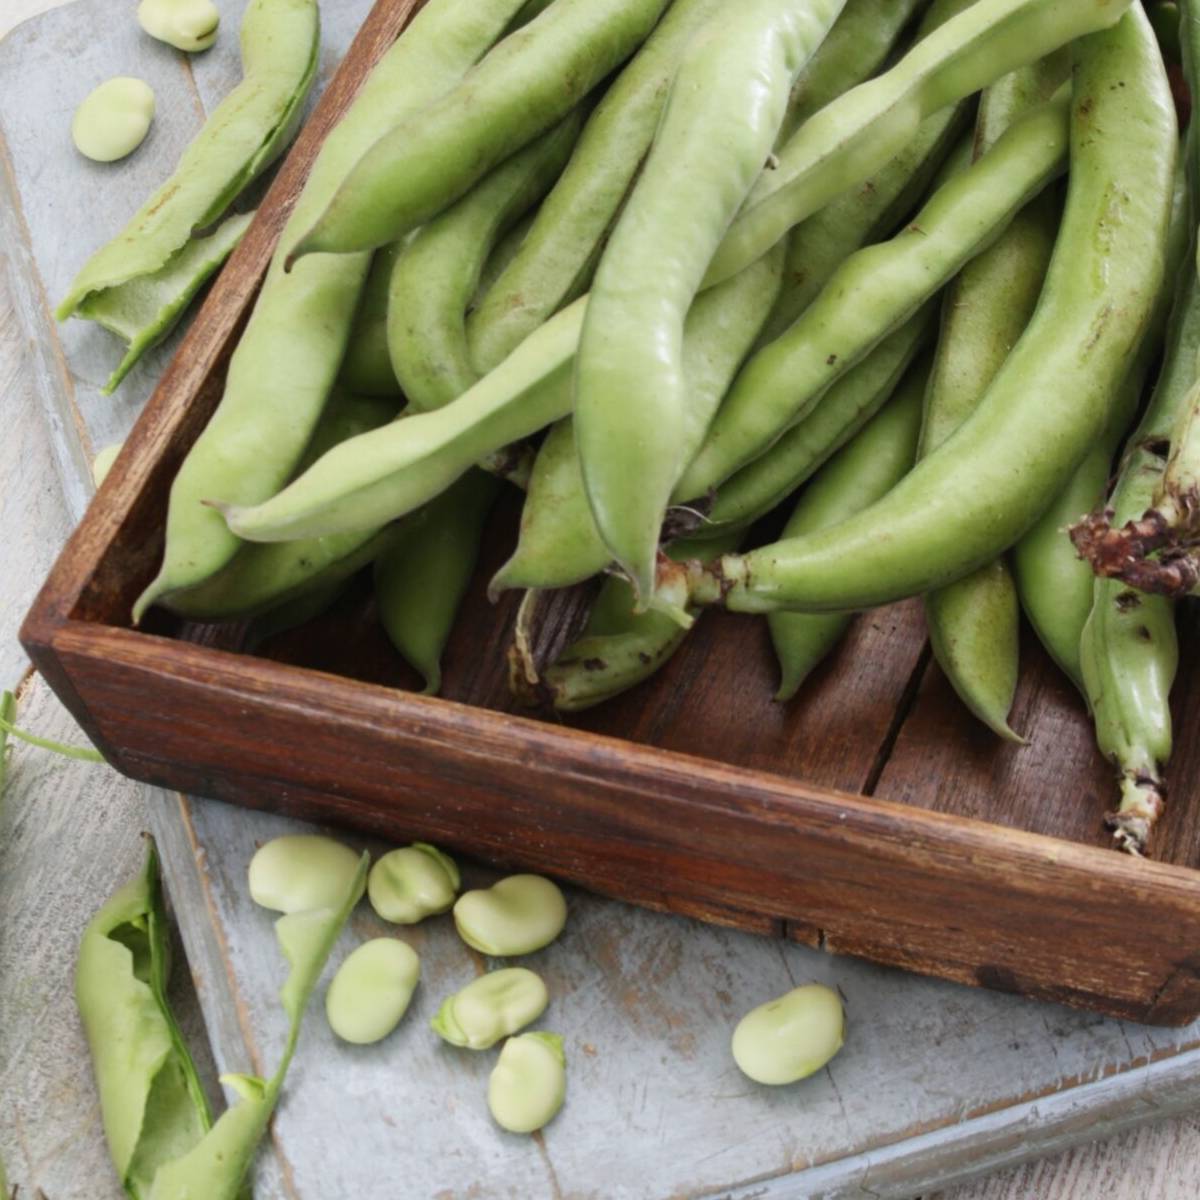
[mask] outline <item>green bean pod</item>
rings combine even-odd
[[[1069,137],[1069,104],[1065,94],[1023,116],[976,162],[941,185],[905,230],[890,241],[864,248],[842,264],[817,299],[785,334],[759,351],[742,370],[710,429],[705,445],[690,464],[678,488],[679,494],[700,495],[700,482],[722,481],[760,454],[808,413],[830,386],[1006,230],[1017,213],[1065,168]]]
[[[783,144],[810,118],[850,88],[873,76],[887,60],[901,36],[924,4],[926,0],[847,0],[846,4],[821,45],[794,82],[778,141]],[[947,0],[940,0],[938,7],[946,8]],[[948,0],[959,6],[967,0]]]
[[[596,598],[581,636],[569,645],[543,673],[541,692],[559,712],[581,711],[613,698],[650,678],[669,661],[683,643],[690,629],[663,611],[635,612],[633,588],[625,578],[613,575],[606,578]],[[672,559],[684,560],[698,555],[705,562],[736,548],[741,532],[701,544],[679,542],[668,551]],[[687,579],[681,578],[675,592],[669,585],[660,589],[660,599],[687,608]]]
[[[403,394],[391,362],[387,337],[388,294],[392,270],[403,243],[394,243],[378,250],[373,257],[349,336],[338,378],[339,385],[352,394],[400,399]]]
[[[930,301],[828,390],[813,412],[782,436],[769,450],[722,483],[705,518],[692,535],[696,538],[714,536],[733,528],[744,528],[773,509],[861,431],[888,401],[920,351],[930,342],[937,324],[936,301]]]
[[[191,239],[195,230],[213,225],[248,184],[274,161],[292,138],[316,70],[319,46],[319,16],[316,0],[251,0],[243,18],[240,36],[243,79],[217,107],[181,157],[173,174],[142,206],[119,235],[93,255],[78,274],[55,313],[61,321],[74,313],[86,298],[160,271]]]
[[[256,506],[219,506],[233,533],[249,542],[286,541],[376,528],[425,504],[487,455],[526,437],[568,414],[571,406],[570,373],[583,316],[583,299],[554,316],[490,374],[445,407],[401,419],[336,446],[274,497]]]
[[[502,233],[544,195],[568,160],[583,120],[578,109],[487,175],[466,195],[411,236],[396,258],[389,284],[387,312],[387,343],[392,366],[413,413],[440,407],[464,393],[479,377],[471,358],[465,323],[467,310],[476,291],[485,262]]]
[[[790,86],[837,16],[845,0],[746,0],[710,23],[690,44],[674,80],[655,142],[599,263],[590,296],[575,370],[575,434],[585,485],[596,524],[615,562],[630,576],[641,605],[652,593],[659,534],[668,500],[682,465],[680,444],[686,408],[682,355],[684,321],[711,255],[768,156],[784,115]]]
[[[375,595],[380,618],[390,640],[402,657],[425,678],[425,694],[437,694],[441,686],[441,658],[476,563],[483,531],[501,482],[482,471],[471,471],[414,515],[391,545],[376,559],[374,571]]]
[[[467,331],[474,366],[483,373],[491,369],[555,312],[586,290],[601,247],[655,134],[670,83],[687,42],[699,28],[723,7],[719,0],[674,0],[649,38],[609,88],[587,122],[571,160],[542,205],[521,248],[468,318]]]
[[[168,927],[154,843],[148,841],[145,865],[139,876],[116,892],[90,921],[81,941],[75,975],[75,997],[90,1050],[109,1152],[124,1189],[131,1197],[148,1196],[158,1168],[189,1149],[203,1137],[213,1120],[194,1064],[166,999],[169,964]]]
[[[835,527],[722,561],[726,603],[733,609],[827,611],[881,604],[943,585],[993,560],[1032,526],[1088,451],[1135,353],[1163,279],[1177,133],[1173,103],[1153,33],[1139,8],[1111,29],[1081,40],[1076,61],[1071,174],[1066,210],[1045,286],[1034,317],[973,414],[880,503]]]
[[[565,117],[591,89],[632,54],[651,32],[668,0],[617,0],[599,5],[590,0],[558,0],[526,25],[506,38],[450,93],[389,129],[365,152],[326,207],[292,251],[292,260],[317,252],[344,253],[371,249],[402,237],[457,200],[494,167]]]
[[[1161,289],[1146,333],[1132,367],[1114,399],[1105,430],[1052,504],[1012,551],[1011,560],[1023,610],[1048,653],[1087,698],[1080,663],[1080,634],[1093,607],[1095,578],[1090,563],[1078,556],[1068,529],[1085,514],[1104,504],[1117,452],[1138,412],[1149,371],[1165,345],[1165,355],[1147,418],[1167,404],[1173,413],[1194,378],[1197,350],[1200,346],[1200,287],[1196,271],[1185,269],[1173,294],[1170,288]],[[1166,262],[1192,262],[1189,253],[1192,219],[1185,163],[1181,159],[1172,207]]]
[[[1043,193],[1019,214],[997,242],[967,266],[948,291],[943,308],[940,338],[926,403],[919,454],[922,458],[937,448],[971,414],[1022,333],[1036,306],[1053,250],[1060,209],[1052,196]],[[1006,562],[1000,557],[967,576],[925,595],[924,611],[933,653],[948,680],[968,709],[1001,738],[1020,742],[1008,721],[1019,677],[1020,610],[1015,582]],[[976,128],[975,153],[983,154],[1015,119],[1050,96],[1069,74],[1069,60],[1058,55],[1004,77],[984,92]]]
[[[143,354],[169,334],[199,290],[221,266],[237,245],[253,218],[253,212],[226,218],[210,235],[193,237],[155,272],[138,276],[118,286],[90,293],[79,302],[76,313],[115,334],[126,343],[126,353],[101,390],[104,395],[111,395]]]
[[[706,283],[716,283],[755,259],[797,223],[883,165],[913,135],[923,119],[936,110],[977,91],[1015,69],[1044,57],[1084,35],[1112,26],[1129,6],[1130,0],[1095,0],[1082,4],[1069,0],[978,0],[915,45],[891,70],[843,95],[806,124],[779,153],[778,168],[765,174],[726,236],[709,269]]]
[[[171,488],[163,563],[157,576],[133,607],[135,624],[150,605],[168,593],[198,584],[218,571],[236,554],[240,543],[206,499],[252,504],[272,496],[291,476],[307,445],[340,367],[370,263],[369,255],[316,258],[285,274],[282,265],[298,235],[316,218],[354,163],[385,128],[449,91],[498,38],[520,7],[519,0],[486,0],[468,5],[456,0],[430,0],[371,72],[345,116],[326,137],[281,237],[246,327],[230,361],[222,401],[181,466]]]
[[[207,622],[251,617],[262,614],[318,588],[340,585],[372,561],[394,537],[393,529],[375,529],[269,545],[245,544],[225,568],[196,587],[174,593],[165,600],[165,607],[191,620]],[[320,420],[304,459],[311,464],[332,448],[361,434],[388,424],[396,416],[395,402],[379,398],[350,397],[335,393]]]
[[[569,418],[553,428],[539,449],[524,505],[517,549],[492,580],[490,591],[494,595],[509,588],[558,588],[581,582],[603,570],[612,559],[591,513],[576,450],[573,420]],[[697,297],[685,323],[683,351],[686,405],[681,457],[689,456],[698,446],[733,377],[754,342],[779,290],[781,255],[777,250],[723,285]]]
[[[892,400],[846,445],[820,471],[804,489],[783,531],[786,538],[832,525],[865,508],[886,494],[914,465],[921,426],[923,399],[929,374],[928,360],[914,365]],[[840,640],[854,618],[851,612],[819,614],[773,613],[766,618],[781,671],[781,683],[775,699],[785,701],[795,696],[807,676]]]

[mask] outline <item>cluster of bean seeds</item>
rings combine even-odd
[[[550,880],[534,875],[509,875],[488,888],[459,893],[461,878],[455,862],[431,844],[419,843],[384,854],[370,870],[366,892],[378,917],[392,924],[409,925],[451,910],[458,935],[468,946],[490,957],[505,958],[535,953],[552,943],[564,928],[568,910],[562,893]],[[488,1105],[495,1122],[510,1132],[532,1133],[551,1121],[565,1100],[566,1066],[562,1036],[544,1031],[519,1033],[543,1014],[550,1000],[545,983],[535,972],[521,966],[488,971],[442,1002],[430,1026],[446,1043],[474,1050],[488,1049],[506,1039],[489,1082]],[[742,1072],[758,1082],[777,1085],[796,1082],[823,1068],[844,1043],[844,1012],[836,991],[810,983],[753,1010],[737,1025],[730,1048]],[[418,957],[408,944],[391,936],[364,941],[343,960],[326,992],[326,1014],[333,1032],[350,1043],[378,1043],[396,1028],[410,1003],[421,973]],[[342,893],[358,868],[359,856],[342,844],[317,834],[275,838],[256,851],[249,868],[250,895],[262,907],[286,913],[322,908]]]

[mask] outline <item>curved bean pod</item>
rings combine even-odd
[[[401,656],[425,678],[425,694],[437,694],[441,686],[441,658],[475,567],[484,527],[500,487],[500,481],[481,471],[471,471],[414,515],[397,538],[375,561],[374,584],[379,616],[389,638]]]
[[[570,373],[585,304],[582,299],[555,316],[501,365],[456,400],[443,408],[403,418],[333,448],[277,495],[258,506],[218,506],[235,535],[249,541],[284,541],[375,528],[428,502],[486,455],[532,434],[564,416],[571,408]]]
[[[316,0],[250,0],[240,29],[243,79],[217,107],[181,157],[173,174],[142,206],[119,235],[93,255],[78,274],[55,313],[61,321],[75,312],[86,297],[156,273],[191,239],[194,230],[212,225],[255,177],[274,161],[290,141],[316,70],[319,41],[319,20]]]
[[[551,430],[538,453],[524,506],[517,549],[493,579],[489,591],[494,595],[508,588],[558,588],[581,582],[605,569],[612,557],[600,534],[591,512],[576,451],[573,421],[569,418]],[[680,458],[690,456],[698,446],[735,373],[757,337],[779,288],[781,255],[775,251],[729,282],[696,298],[685,323],[683,353],[687,403]]]
[[[930,454],[970,415],[1021,335],[1034,311],[1051,258],[1060,213],[1054,197],[1043,193],[1018,215],[999,240],[966,267],[949,289],[944,302],[940,337],[927,399],[919,456]],[[924,596],[925,619],[934,656],[960,699],[991,730],[1008,741],[1022,741],[1008,723],[1019,676],[1019,601],[1011,572],[1003,559],[997,559],[969,575]],[[1003,77],[984,92],[976,128],[975,155],[983,154],[1018,116],[1046,100],[1070,73],[1067,56],[1056,56]]]
[[[873,76],[886,61],[903,33],[926,0],[848,0],[823,42],[801,72],[793,86],[779,137],[781,143],[785,142],[810,118],[850,88]],[[947,3],[943,0],[937,7],[945,8]]]
[[[922,405],[930,370],[928,360],[914,365],[892,400],[824,466],[803,491],[783,531],[786,538],[833,525],[880,499],[911,469],[915,461],[922,420]],[[835,646],[854,618],[851,612],[821,614],[771,613],[767,620],[782,676],[776,699],[782,701],[793,698],[808,675]]]
[[[559,712],[582,711],[622,693],[656,674],[680,648],[690,629],[663,611],[634,612],[634,594],[628,580],[612,574],[606,578],[596,598],[581,636],[569,645],[543,673],[540,691]],[[682,562],[697,556],[706,562],[736,548],[742,534],[738,531],[703,543],[678,542],[667,551],[671,558]],[[686,610],[688,606],[686,578],[675,587],[659,585],[658,598]]]
[[[503,231],[539,200],[557,177],[570,155],[583,119],[578,109],[494,170],[460,200],[416,232],[405,244],[396,258],[389,283],[387,311],[387,341],[390,361],[413,413],[438,408],[464,393],[479,377],[471,358],[465,324],[467,309],[475,292],[486,260]]]
[[[692,536],[700,539],[734,528],[744,528],[773,509],[820,468],[868,423],[888,401],[914,360],[934,334],[937,318],[936,302],[930,301],[912,318],[880,343],[867,357],[830,388],[812,412],[777,441],[768,451],[723,482],[705,519]]]
[[[1177,133],[1173,103],[1152,30],[1138,8],[1111,29],[1079,42],[1072,144],[1073,166],[1066,211],[1042,297],[1032,320],[974,414],[936,451],[924,460],[883,501],[839,526],[721,561],[727,603],[732,609],[826,611],[882,604],[948,583],[989,561],[1016,541],[1036,520],[1087,452],[1142,335],[1162,282]],[[698,581],[710,595],[719,588]]]
[[[604,252],[593,281],[576,364],[575,433],[584,481],[595,522],[615,562],[631,577],[640,605],[653,591],[656,554],[663,516],[681,467],[680,444],[686,406],[682,359],[683,324],[710,257],[766,160],[781,123],[792,81],[827,33],[845,0],[745,0],[709,25],[692,41],[675,77],[654,145]],[[683,194],[677,185],[681,177],[689,182]]]
[[[163,563],[157,576],[134,606],[134,622],[162,595],[197,584],[223,568],[241,546],[217,513],[203,502],[211,497],[253,504],[274,494],[293,473],[325,404],[342,359],[369,264],[369,255],[316,258],[285,275],[282,264],[299,234],[312,223],[353,164],[387,126],[420,109],[452,88],[502,33],[520,7],[519,0],[487,0],[466,6],[455,0],[430,0],[372,71],[345,116],[325,139],[281,237],[248,323],[230,362],[222,401],[181,466],[171,488]]]
[[[1173,297],[1170,289],[1162,288],[1146,335],[1130,371],[1116,395],[1103,436],[1097,440],[1069,482],[1038,521],[1013,549],[1011,559],[1022,607],[1047,652],[1087,698],[1080,663],[1080,634],[1093,607],[1095,578],[1090,563],[1076,552],[1068,528],[1104,502],[1113,469],[1113,460],[1141,404],[1146,377],[1167,341],[1163,364],[1145,420],[1161,425],[1158,412],[1175,412],[1194,378],[1197,352],[1200,347],[1200,278],[1194,270],[1183,270]],[[1181,163],[1173,203],[1166,262],[1190,261],[1191,216],[1185,165]]]
[[[609,88],[586,124],[572,159],[542,205],[521,248],[467,319],[467,333],[476,369],[486,373],[555,312],[585,291],[604,241],[654,136],[671,81],[688,40],[722,6],[719,0],[674,0],[649,38]]]
[[[224,569],[196,587],[174,593],[165,601],[169,609],[193,621],[217,621],[262,615],[315,589],[339,586],[372,560],[393,540],[396,530],[374,529],[327,537],[267,545],[245,545]],[[386,400],[335,395],[319,423],[305,457],[311,463],[338,444],[390,422],[395,417],[396,405]]]
[[[505,39],[450,93],[390,129],[366,151],[291,254],[293,261],[315,252],[343,253],[371,249],[404,236],[462,196],[487,172],[567,115],[597,83],[625,60],[648,37],[668,0],[617,0],[599,5],[590,0],[558,0],[525,26]]]
[[[712,261],[706,281],[709,285],[729,276],[760,255],[792,227],[840,193],[870,175],[913,135],[927,115],[984,87],[1013,70],[1045,56],[1083,35],[1112,26],[1129,6],[1130,0],[1095,0],[1084,5],[1067,0],[977,0],[918,43],[890,71],[848,92],[803,126],[780,152],[778,168],[764,175]]]
[[[232,252],[253,219],[253,213],[235,215],[226,219],[210,235],[193,237],[155,272],[138,276],[120,285],[90,293],[80,301],[75,313],[99,324],[126,342],[126,353],[101,390],[104,395],[112,394],[143,354],[169,334],[192,299]]]
[[[785,334],[759,351],[743,369],[712,424],[704,447],[690,464],[678,489],[680,494],[699,495],[698,482],[722,481],[770,447],[773,442],[810,411],[825,391],[961,269],[1001,235],[1018,212],[1065,168],[1069,138],[1069,103],[1063,95],[1033,111],[1014,124],[980,160],[942,184],[905,230],[888,242],[865,248],[843,263],[817,299]]]

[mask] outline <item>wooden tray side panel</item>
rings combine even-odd
[[[1190,872],[942,815],[810,788],[758,774],[509,717],[121,631],[78,626],[61,631],[55,649],[121,769],[149,782],[304,817],[321,816],[393,839],[421,835],[493,861],[549,871],[617,896],[714,906],[733,919],[742,912],[801,921],[822,931],[827,947],[922,972],[1161,1023],[1182,1023],[1200,1010],[1200,887]]]

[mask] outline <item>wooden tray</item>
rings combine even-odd
[[[174,471],[218,401],[227,360],[283,222],[321,139],[417,4],[410,0],[379,0],[270,190],[253,227],[214,287],[103,489],[55,566],[23,629],[22,639],[43,674],[116,767],[134,778],[289,814],[333,820],[394,839],[420,834],[491,861],[546,870],[603,893],[955,980],[1036,996],[1154,1023],[1180,1024],[1200,1013],[1200,886],[1190,797],[1197,774],[1190,661],[1183,665],[1174,796],[1154,847],[1161,862],[1136,862],[1108,849],[1100,818],[1112,788],[1078,700],[1030,644],[1014,722],[1031,740],[1024,749],[999,745],[972,726],[927,658],[918,609],[912,604],[868,614],[798,703],[773,705],[771,669],[761,626],[744,618],[709,618],[656,681],[570,725],[515,714],[504,684],[503,652],[514,603],[488,608],[482,585],[511,542],[513,511],[498,514],[474,591],[448,654],[445,700],[399,690],[415,683],[362,614],[367,601],[352,596],[329,618],[252,656],[210,643],[157,613],[140,632],[128,628],[129,608],[158,565],[166,497]]]

